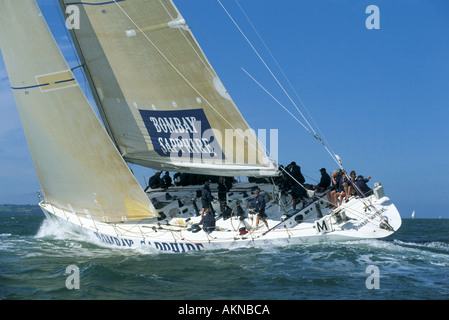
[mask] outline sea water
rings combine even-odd
[[[74,230],[62,229],[40,214],[0,214],[0,299],[24,300],[83,299],[196,300],[346,300],[350,299],[365,300],[371,299],[384,300],[449,299],[449,219],[405,219],[400,230],[389,238],[378,240],[366,240],[283,247],[252,248],[178,254],[169,254],[146,249],[141,250],[106,247],[96,240]]]

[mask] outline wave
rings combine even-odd
[[[438,241],[418,242],[410,242],[398,240],[394,240],[393,242],[399,246],[405,248],[414,249],[418,251],[416,252],[424,252],[440,254],[449,256],[449,243],[445,242]]]
[[[47,240],[53,240],[53,244],[57,245],[58,240],[65,247],[73,249],[79,248],[78,249],[86,252],[78,252],[77,255],[91,255],[91,251],[101,255],[107,256],[112,254],[116,255],[139,254],[158,254],[161,252],[149,246],[138,246],[131,248],[124,248],[126,247],[117,248],[113,247],[99,240],[93,233],[72,224],[61,224],[54,220],[44,219],[40,227],[35,236],[36,239]]]

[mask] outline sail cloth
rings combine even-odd
[[[35,0],[24,0],[18,1],[0,0],[0,46],[17,106],[44,196],[46,201],[66,210],[77,212],[97,220],[111,222],[147,218],[159,215],[137,182],[110,139],[80,88],[54,40]]]
[[[268,158],[266,152],[244,119],[205,56],[183,18],[171,0],[119,0],[115,1],[93,0],[86,1],[60,0],[60,4],[68,20],[78,11],[80,15],[79,29],[73,28],[71,33],[89,80],[104,124],[126,161],[157,169],[214,175],[237,176],[266,176],[276,174],[276,164]]]

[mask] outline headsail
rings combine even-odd
[[[24,0],[18,1],[0,0],[0,46],[21,119],[38,176],[46,201],[67,210],[89,215],[96,220],[105,220],[109,222],[147,218],[158,215],[111,141],[80,88],[53,38],[41,12],[35,0]]]
[[[70,13],[75,5],[80,13],[80,28],[71,30],[73,38],[87,74],[104,122],[107,129],[126,161],[158,169],[206,174],[251,176],[272,175],[276,172],[276,164],[268,159],[266,152],[242,116],[199,46],[184,20],[171,0],[151,0],[145,1],[125,0],[115,1],[93,0],[82,2],[70,0],[59,0],[63,11]]]

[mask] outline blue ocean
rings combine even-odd
[[[380,240],[368,240],[283,247],[251,248],[227,251],[193,252],[181,254],[170,254],[143,249],[119,249],[102,246],[78,232],[64,229],[45,219],[41,213],[0,213],[0,299],[15,300],[177,300],[179,305],[185,305],[181,301],[232,300],[255,300],[259,301],[280,300],[449,300],[449,219],[404,219],[401,229],[391,237]]]

